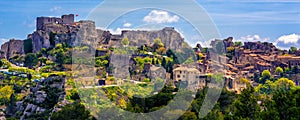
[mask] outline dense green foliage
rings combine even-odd
[[[11,95],[14,93],[14,92],[11,86],[3,86],[5,87],[1,87],[0,90],[0,105],[3,105],[9,102],[10,100]]]
[[[87,110],[86,110],[85,106],[77,102],[74,102],[76,103],[66,105],[62,110],[52,114],[51,119],[54,120],[92,120],[92,116],[91,116],[89,111]]]
[[[32,53],[28,53],[27,55],[26,53],[25,59],[25,63],[24,61],[25,66],[30,67],[28,68],[33,68],[33,66],[37,65],[38,61],[38,59],[36,55]]]
[[[26,41],[25,39],[23,44],[24,46],[24,50],[25,54],[30,53],[32,53],[33,48],[32,43],[32,39],[26,39]]]

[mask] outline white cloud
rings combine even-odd
[[[10,40],[4,38],[0,38],[0,45],[4,44],[6,42]]]
[[[132,30],[134,29],[126,28],[118,28],[116,29],[107,29],[109,30],[111,34],[121,34],[123,30]]]
[[[284,35],[278,38],[277,42],[283,42],[285,44],[294,43],[292,44],[298,43],[298,42],[300,39],[300,35],[295,34],[291,34],[289,35]]]
[[[130,23],[127,23],[123,24],[123,27],[131,27],[133,25]]]
[[[288,35],[283,35],[278,38],[274,44],[280,48],[288,50],[291,46],[298,47],[299,49],[300,43],[300,35],[296,34],[292,34]]]
[[[63,9],[59,6],[55,6],[51,8],[50,7],[50,12],[59,12]]]
[[[152,10],[148,15],[143,18],[143,21],[149,23],[169,23],[178,22],[179,18],[177,15],[173,15],[173,16],[168,13],[169,12],[158,10]]]
[[[250,42],[256,42],[257,41],[266,42],[270,40],[270,38],[263,38],[258,35],[249,35],[242,37],[234,41]]]

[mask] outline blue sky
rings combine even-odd
[[[219,30],[222,39],[233,35],[235,40],[250,41],[265,41],[272,42],[283,48],[287,48],[290,46],[295,46],[300,48],[300,0],[196,0],[196,2],[204,8],[211,17]],[[0,4],[1,7],[0,12],[0,44],[12,38],[21,39],[25,39],[29,33],[32,33],[35,29],[35,20],[37,16],[59,16],[71,13],[80,15],[75,19],[78,20],[86,19],[91,12],[104,1],[100,0],[42,0],[13,0],[9,1],[1,1]],[[114,32],[124,29],[131,29],[154,24],[162,26],[173,26],[192,44],[201,39],[201,35],[195,30],[191,24],[179,15],[170,11],[165,11],[158,9],[144,9],[140,10],[137,10],[124,15],[111,24],[108,28]],[[112,9],[117,10],[131,3],[125,2],[124,6],[112,5]],[[170,5],[179,4],[175,1],[174,3],[170,3]],[[96,26],[101,28],[104,26]],[[156,19],[158,18],[165,18],[163,19]]]

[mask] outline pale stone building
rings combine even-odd
[[[173,79],[176,86],[180,85],[177,83],[181,83],[179,84],[183,87],[187,86],[185,87],[190,90],[194,90],[198,89],[205,84],[205,79],[204,77],[200,77],[200,72],[199,70],[195,68],[182,67],[178,67],[173,70]],[[201,79],[202,78],[204,79]]]

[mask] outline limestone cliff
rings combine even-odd
[[[164,44],[167,49],[175,50],[178,52],[182,52],[191,51],[191,49],[181,36],[174,28],[170,27],[165,28],[161,30],[149,31],[134,30],[128,31],[122,31],[122,35],[113,35],[108,31],[97,29],[94,21],[86,20],[82,20],[71,25],[53,23],[49,23],[42,25],[43,29],[35,31],[31,34],[28,35],[27,40],[31,40],[32,42],[31,48],[33,53],[39,52],[43,48],[47,49],[52,48],[57,44],[61,43],[65,43],[70,46],[78,45],[80,44],[89,45],[95,48],[97,48],[99,44],[110,46],[121,46],[121,40],[126,37],[129,39],[131,46],[140,46],[146,44],[152,44],[156,38],[160,38]],[[5,58],[13,57],[14,54],[24,54],[24,50],[23,46],[24,42],[20,40],[12,40],[3,44],[1,49],[4,54]]]
[[[15,55],[20,54],[24,54],[24,51],[23,42],[24,41],[20,40],[11,39],[11,40],[7,42],[2,45],[1,46],[1,50],[3,53],[3,57],[8,58],[13,57]]]
[[[112,36],[113,38],[111,42],[111,44],[116,45],[120,45],[120,41],[115,41],[115,39],[121,39],[126,37],[130,41],[130,45],[135,46],[140,46],[146,44],[150,44],[154,42],[154,39],[159,38],[161,39],[167,49],[171,49],[175,50],[176,49],[180,49],[186,46],[186,45],[183,38],[182,37],[179,32],[177,32],[174,28],[170,27],[167,27],[161,30],[149,31],[132,30],[130,31],[122,31],[122,34],[118,36],[119,35],[114,35]]]
[[[172,27],[167,27],[161,30],[146,31],[136,30],[128,30],[122,31],[121,35],[111,35],[110,37],[109,46],[113,46],[117,47],[121,46],[121,40],[124,38],[128,38],[131,47],[132,46],[141,46],[147,44],[149,45],[154,43],[154,40],[159,37],[164,44],[166,48],[167,49],[171,49],[175,54],[180,62],[184,62],[187,59],[191,57],[195,58],[194,53],[192,47],[187,44],[187,42],[185,42],[183,37]]]

